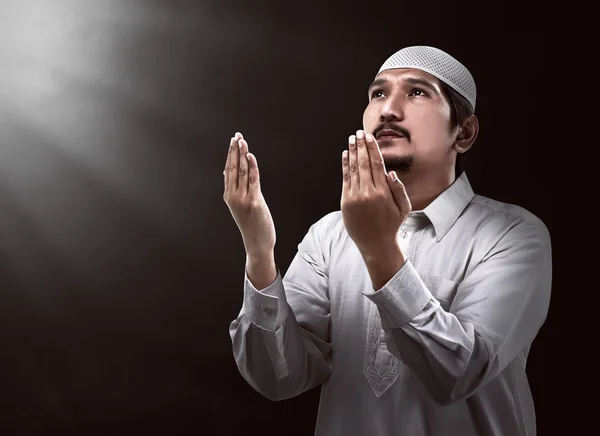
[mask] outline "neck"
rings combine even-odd
[[[430,170],[426,174],[411,170],[407,173],[399,176],[406,189],[407,194],[410,200],[413,211],[423,210],[456,180],[454,172],[443,172],[437,173]]]

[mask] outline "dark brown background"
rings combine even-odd
[[[541,10],[510,6],[443,2],[328,2],[147,0],[0,0],[0,433],[4,435],[247,435],[311,435],[315,424],[318,389],[284,402],[272,403],[250,389],[236,370],[227,329],[241,307],[244,253],[239,233],[222,198],[222,175],[229,139],[237,130],[243,132],[260,163],[263,185],[278,230],[277,261],[284,272],[309,225],[338,206],[341,183],[340,156],[349,135],[360,127],[368,85],[386,57],[405,45],[432,44],[453,54],[470,68],[477,82],[480,135],[468,161],[468,175],[477,193],[524,206],[544,220],[553,236],[555,265],[568,262],[556,209],[553,172],[558,162],[547,152],[551,137],[545,112],[551,100],[540,82],[548,55]],[[555,349],[563,319],[567,276],[564,268],[556,268],[550,316],[532,350],[528,370],[537,407],[540,436],[563,422],[552,410],[560,380]]]

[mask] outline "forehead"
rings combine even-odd
[[[440,81],[434,76],[420,69],[408,68],[397,68],[395,69],[389,69],[383,71],[376,76],[375,80],[384,80],[391,83],[396,83],[400,84],[408,79],[418,79],[427,81],[434,87],[439,90],[440,88]]]

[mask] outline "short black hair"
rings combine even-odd
[[[443,93],[449,103],[451,111],[451,128],[455,128],[464,124],[464,123],[468,117],[474,114],[474,111],[468,100],[452,88],[443,82],[440,81],[440,85]],[[457,155],[455,167],[455,176],[458,178],[465,168],[466,159],[469,149],[465,152]]]

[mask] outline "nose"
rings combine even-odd
[[[380,118],[380,122],[391,121],[400,121],[404,119],[404,104],[401,96],[395,97],[389,96],[381,107]]]

